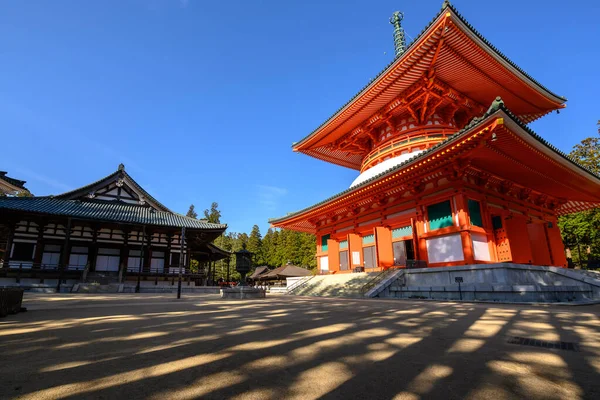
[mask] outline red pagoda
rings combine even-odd
[[[373,271],[415,263],[436,267],[506,262],[513,263],[566,267],[566,259],[557,220],[558,216],[600,206],[600,178],[571,159],[528,128],[527,124],[551,112],[565,107],[566,99],[551,92],[517,66],[479,34],[447,1],[441,11],[409,47],[405,45],[400,13],[395,13],[391,21],[395,28],[396,59],[372,81],[317,129],[293,145],[293,150],[361,172],[348,189],[308,208],[269,221],[272,226],[317,234],[318,265],[322,272],[339,273],[362,269]]]

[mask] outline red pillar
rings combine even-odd
[[[377,253],[378,267],[385,268],[393,266],[394,262],[393,250],[392,245],[392,239],[391,230],[386,227],[376,227],[376,249]]]
[[[353,233],[348,235],[349,255],[350,267],[351,271],[355,266],[362,266],[364,262],[362,252],[362,238],[356,234]],[[358,263],[355,263],[355,254],[358,253]]]
[[[339,243],[335,240],[329,239],[327,240],[328,252],[328,257],[329,269],[330,273],[338,272],[340,270],[339,247]]]
[[[468,216],[468,200],[464,194],[461,193],[454,196],[456,207],[456,212],[458,215],[459,226],[461,230],[461,238],[464,256],[464,262],[466,265],[475,263],[474,253],[472,241],[469,229],[470,228],[470,224]]]

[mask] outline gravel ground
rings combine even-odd
[[[460,399],[464,398],[523,399],[555,399],[600,398],[600,305],[572,307],[318,298],[275,296],[256,301],[222,300],[214,295],[187,295],[180,301],[172,295],[66,295],[25,293],[25,305],[30,311],[0,319],[0,398],[43,399],[81,398],[90,399],[190,399],[195,398],[294,399]],[[576,346],[570,350],[508,343],[511,336],[554,342],[571,342]]]

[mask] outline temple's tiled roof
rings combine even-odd
[[[26,182],[27,181],[19,180],[6,176],[7,172],[5,171],[0,171],[0,179],[5,181],[15,186],[26,190],[27,189],[23,186]]]
[[[482,41],[499,57],[509,64],[542,90],[555,97],[566,101],[566,98],[558,95],[551,91],[532,77],[492,44],[465,19],[449,1],[444,1],[441,11],[429,22],[407,47],[403,54],[408,55],[409,51],[423,36],[431,27],[440,16],[448,9],[452,10],[461,22],[465,24],[474,35]],[[293,148],[310,138],[349,105],[367,89],[375,81],[390,70],[402,57],[394,59],[362,88],[349,100],[337,110],[319,126],[306,136],[297,142],[294,142],[291,147]]]
[[[269,219],[269,223],[277,223],[288,219],[319,207],[331,201],[339,198],[349,193],[359,190],[388,175],[401,170],[412,163],[424,159],[439,148],[457,140],[466,133],[477,126],[486,121],[489,116],[499,111],[503,111],[505,115],[509,117],[531,136],[563,158],[587,173],[600,180],[600,176],[596,174],[572,159],[565,153],[554,146],[537,134],[505,107],[501,99],[497,98],[488,109],[485,114],[478,118],[475,118],[462,129],[450,137],[400,164],[378,174],[358,185],[345,190],[320,202],[296,212],[289,213],[285,216],[276,218]]]
[[[129,181],[146,199],[154,204],[161,210],[167,212],[171,211],[147,192],[125,171],[123,164],[120,164],[118,170],[94,182],[79,188],[54,196],[55,198],[62,199],[71,199],[88,193],[90,189],[105,181],[116,180],[121,175]]]
[[[49,197],[17,198],[8,198],[0,198],[0,212],[5,210],[18,211],[40,214],[46,214],[80,219],[131,224],[148,225],[194,229],[223,231],[227,228],[227,224],[214,224],[184,216],[173,212],[156,211],[149,207],[114,201],[91,201],[67,200]]]

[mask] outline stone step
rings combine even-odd
[[[72,292],[83,293],[117,293],[122,291],[122,285],[117,283],[105,284],[84,283],[80,283],[73,286]]]

